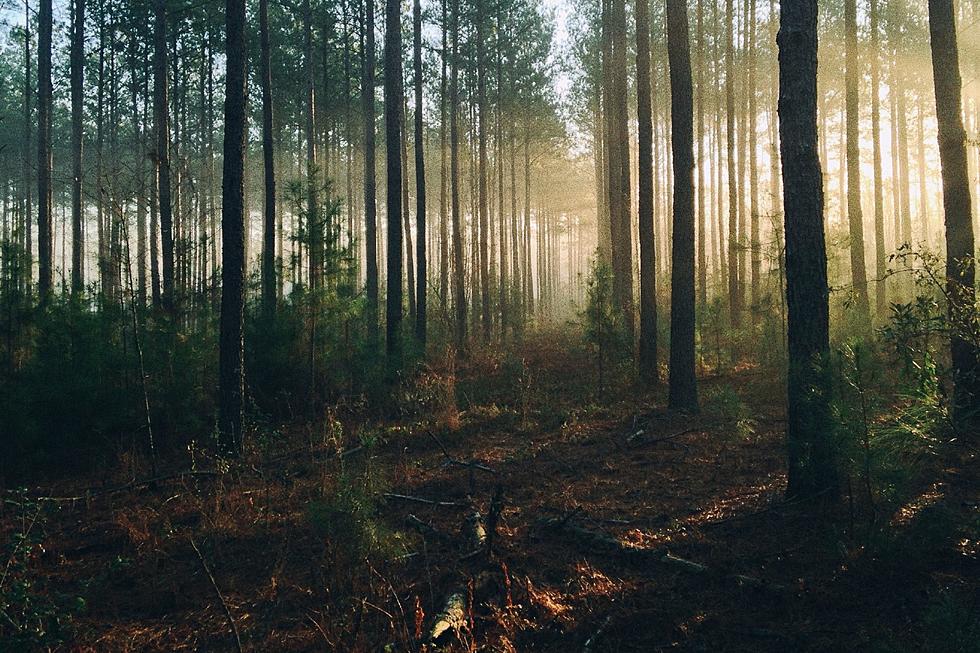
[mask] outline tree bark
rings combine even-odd
[[[172,217],[170,152],[168,56],[166,0],[154,0],[154,123],[156,135],[156,151],[155,162],[158,206],[157,210],[161,242],[161,254],[162,292],[160,300],[164,310],[174,317],[176,310],[174,292],[174,235]]]
[[[85,0],[74,0],[73,5],[70,63],[72,167],[72,258],[71,291],[76,294],[82,292],[84,285],[83,253],[82,166],[83,142],[83,99]]]
[[[782,0],[781,5],[781,23],[778,35],[780,79],[779,105],[780,141],[784,186],[788,323],[788,419],[787,434],[789,458],[788,496],[798,498],[822,497],[833,500],[837,491],[837,473],[830,425],[829,384],[823,366],[829,352],[829,296],[824,228],[822,178],[817,147],[816,105],[817,89],[817,0]]]
[[[726,0],[726,15],[727,19],[725,61],[725,101],[727,152],[728,198],[728,283],[730,318],[732,328],[740,326],[741,310],[738,263],[739,259],[738,248],[738,185],[735,152],[735,82],[733,32],[735,16],[734,15],[733,0]]]
[[[459,42],[459,24],[460,0],[452,0],[452,42],[450,96],[450,166],[453,274],[453,298],[455,313],[455,325],[456,347],[461,352],[465,350],[467,329],[467,311],[464,279],[465,275],[463,249],[462,222],[460,212],[459,166]]]
[[[424,162],[423,121],[422,34],[422,17],[420,0],[414,0],[413,7],[414,47],[413,58],[415,82],[415,146],[416,208],[417,286],[415,290],[416,296],[416,311],[415,334],[418,341],[424,346],[426,341],[427,275],[426,246],[426,186]]]
[[[245,189],[244,174],[246,139],[246,65],[247,55],[245,31],[246,13],[244,0],[226,0],[226,95],[225,99],[222,195],[222,284],[219,344],[219,430],[222,449],[227,454],[238,455],[242,444],[244,409],[244,361],[243,332],[245,289],[245,242],[244,197]]]
[[[975,343],[968,342],[964,334],[957,328],[963,320],[956,316],[969,315],[975,303],[975,254],[965,137],[961,112],[961,84],[954,12],[952,0],[928,0],[930,38],[942,174],[947,247],[946,280],[954,331],[950,342],[954,384],[953,408],[955,417],[977,422],[977,410],[980,405],[980,367]]]
[[[694,170],[693,139],[693,95],[687,11],[685,0],[667,0],[667,36],[671,91],[671,143],[674,179],[673,188],[673,210],[671,288],[671,336],[668,404],[671,409],[697,412],[698,404],[695,364],[695,254],[694,250],[695,226],[693,174]]]
[[[270,41],[268,11],[268,0],[260,0],[259,5],[260,39],[260,73],[262,82],[262,127],[264,178],[265,192],[264,201],[262,267],[261,277],[263,306],[268,317],[275,313],[277,298],[277,290],[275,256],[276,196],[275,157],[273,134],[273,116]]]
[[[639,145],[638,168],[638,204],[640,264],[640,332],[638,354],[639,371],[641,378],[647,382],[656,382],[658,378],[657,347],[656,262],[656,245],[654,238],[652,143],[651,95],[650,74],[650,33],[649,0],[636,0],[635,11],[636,16],[638,141]]]
[[[375,9],[374,0],[365,0],[365,37],[362,91],[362,108],[364,116],[364,203],[365,225],[365,293],[367,301],[366,312],[369,345],[376,346],[379,338],[379,288],[377,228],[377,204],[375,144],[376,136],[375,93]]]
[[[880,66],[879,62],[880,50],[879,21],[878,0],[870,0],[869,4],[871,112],[873,160],[874,208],[875,242],[875,272],[876,276],[875,291],[876,305],[875,314],[880,319],[885,317],[887,309],[886,279],[887,271],[884,234],[884,219],[880,115]]]
[[[401,340],[402,306],[403,295],[402,288],[402,249],[401,202],[402,169],[400,156],[402,96],[401,67],[401,39],[400,0],[386,0],[386,24],[384,54],[384,111],[386,146],[386,201],[387,223],[386,338],[387,370],[391,379],[401,370],[402,345]]]
[[[52,86],[52,33],[53,25],[52,0],[40,0],[38,19],[39,23],[38,53],[38,256],[39,266],[38,291],[42,304],[47,302],[53,291],[53,232],[52,209],[52,157],[51,138]]]
[[[845,69],[846,145],[847,187],[847,207],[850,242],[851,273],[853,288],[857,299],[856,308],[860,325],[866,326],[870,324],[870,314],[865,256],[863,217],[861,203],[860,174],[859,121],[858,86],[860,72],[858,68],[856,0],[845,0]]]
[[[490,285],[488,241],[488,226],[487,170],[488,166],[487,147],[487,117],[485,45],[486,0],[475,0],[476,8],[477,87],[478,133],[478,190],[480,277],[481,305],[481,322],[484,340],[489,341],[491,336]]]

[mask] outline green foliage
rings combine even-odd
[[[50,649],[67,642],[72,634],[72,616],[85,609],[85,598],[50,592],[37,583],[31,568],[32,559],[43,550],[41,544],[45,518],[43,506],[19,497],[5,501],[18,512],[18,528],[11,535],[5,549],[5,562],[0,572],[0,653]]]
[[[32,470],[59,473],[80,469],[136,447],[144,453],[147,439],[140,370],[130,316],[109,303],[96,312],[83,298],[53,297],[45,308],[35,310],[29,322],[16,325],[26,346],[14,352],[14,364],[0,368],[0,421],[4,426],[9,454],[0,460],[0,472],[15,480]],[[168,322],[148,318],[140,328],[154,432],[163,440],[182,445],[195,433],[207,432],[213,412],[210,389],[214,387],[216,354],[211,323],[205,323],[196,334],[178,336]]]
[[[602,388],[607,380],[608,371],[622,363],[628,350],[625,334],[618,311],[613,302],[613,275],[611,267],[596,256],[591,263],[589,276],[587,280],[587,301],[586,308],[582,316],[585,330],[585,339],[595,352],[599,384]]]
[[[922,622],[925,632],[924,636],[925,650],[932,653],[980,653],[980,615],[975,598],[971,599],[948,590],[939,592],[933,596],[923,616]]]
[[[849,473],[860,478],[867,499],[872,504],[881,499],[891,502],[901,500],[913,483],[927,468],[927,463],[936,459],[945,435],[949,432],[949,417],[936,366],[927,358],[908,368],[915,373],[900,374],[901,381],[894,394],[887,393],[890,365],[879,353],[863,341],[850,340],[835,350],[832,364],[835,388],[832,406],[835,418],[837,443]]]
[[[703,392],[702,405],[702,412],[710,419],[717,421],[723,427],[723,432],[737,439],[747,439],[756,433],[757,421],[752,417],[753,411],[742,399],[734,389],[727,385],[709,387]]]
[[[326,498],[311,502],[306,509],[306,520],[324,543],[325,569],[332,576],[326,581],[331,591],[344,595],[349,589],[355,568],[366,559],[373,556],[392,557],[404,552],[406,541],[404,535],[388,528],[380,515],[380,497],[386,486],[385,478],[364,455],[360,457],[366,461],[361,468],[354,466],[342,468],[336,478],[336,482]],[[371,442],[366,440],[362,446],[369,449]]]

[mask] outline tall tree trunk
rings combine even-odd
[[[379,300],[376,180],[375,140],[376,135],[375,98],[375,10],[374,0],[365,0],[365,40],[363,69],[362,96],[364,123],[364,201],[365,227],[365,293],[367,301],[366,312],[369,344],[376,345],[379,338]]]
[[[953,325],[961,325],[963,315],[969,315],[975,304],[975,253],[964,130],[961,113],[961,85],[954,13],[952,0],[928,0],[930,38],[942,174],[947,248],[946,279]],[[980,369],[976,344],[966,341],[963,333],[954,328],[951,344],[951,358],[954,382],[954,417],[968,419],[975,423],[980,402]]]
[[[173,317],[176,311],[174,292],[174,235],[172,217],[169,122],[170,116],[168,84],[168,57],[166,0],[154,0],[154,122],[156,138],[156,152],[155,161],[158,205],[157,210],[161,241],[162,294],[161,303],[164,309]]]
[[[449,254],[448,179],[449,173],[448,150],[448,62],[449,58],[448,41],[448,0],[441,0],[442,19],[441,23],[441,53],[440,98],[440,213],[439,236],[440,253],[439,290],[443,310],[448,316],[449,302]]]
[[[896,64],[896,74],[895,91],[897,99],[898,138],[901,212],[902,220],[902,231],[897,243],[911,245],[913,241],[911,213],[908,126],[908,118],[906,102],[906,92],[904,82],[904,73]]]
[[[139,102],[141,86],[145,91],[145,72],[137,85],[137,71],[141,70],[141,62],[137,56],[138,46],[136,39],[130,39],[130,66],[133,82],[131,86],[131,116],[136,157],[135,169],[136,179],[137,247],[137,300],[140,308],[145,307],[147,296],[147,214],[145,163],[146,152],[144,141],[144,126],[146,122],[146,94],[143,92],[144,104],[141,112]]]
[[[860,173],[858,82],[860,74],[858,69],[856,0],[845,0],[845,54],[846,154],[847,176],[847,207],[850,242],[851,276],[857,300],[856,308],[861,325],[869,325],[870,316],[867,277],[865,259],[863,216],[861,202]]]
[[[481,321],[484,340],[489,341],[491,336],[490,293],[488,240],[487,171],[488,166],[487,149],[487,124],[486,80],[485,45],[486,0],[475,0],[476,6],[477,89],[478,113],[478,193],[479,233],[481,312]]]
[[[641,378],[648,382],[656,382],[658,378],[657,355],[656,258],[656,245],[654,238],[652,143],[651,94],[650,75],[650,35],[649,0],[636,0],[635,11],[636,18],[637,76],[637,105],[639,150],[638,163],[638,201],[640,268],[640,332],[638,354],[639,371]]]
[[[817,92],[817,0],[782,0],[781,5],[781,23],[778,35],[780,79],[779,108],[781,157],[784,182],[789,366],[787,379],[788,417],[787,431],[789,466],[787,494],[791,497],[835,499],[837,491],[837,471],[830,425],[829,382],[822,365],[829,353],[829,296],[824,228],[822,178],[817,146],[816,100]]]
[[[403,100],[400,131],[401,135],[400,147],[402,168],[402,209],[404,252],[407,277],[407,295],[410,320],[415,321],[417,309],[416,302],[416,285],[414,256],[409,204],[409,185],[408,181],[409,173],[408,150],[407,136],[408,132],[407,124],[408,104],[404,92],[404,80],[401,94]]]
[[[751,280],[750,291],[751,315],[753,323],[757,323],[760,317],[761,269],[760,214],[759,203],[759,175],[757,157],[758,142],[757,129],[757,108],[756,85],[757,68],[756,57],[756,0],[747,0],[750,5],[748,15],[748,56],[748,111],[747,118],[748,126],[749,174],[749,197],[750,231],[749,239]]]
[[[453,299],[455,314],[455,337],[457,349],[461,352],[465,351],[467,328],[466,321],[467,311],[464,279],[465,275],[463,247],[462,222],[460,211],[459,167],[459,26],[460,0],[452,0],[452,42],[450,92],[450,165],[451,201],[453,277]]]
[[[617,308],[620,313],[629,348],[632,349],[634,338],[634,323],[632,263],[632,233],[630,187],[630,161],[627,102],[627,51],[626,36],[627,28],[625,0],[609,0],[610,39],[609,78],[606,83],[610,85],[610,105],[608,109],[610,130],[610,216],[612,249],[613,293]]]
[[[497,88],[496,103],[496,121],[495,140],[496,146],[495,159],[498,184],[498,227],[500,271],[498,296],[500,319],[500,334],[502,339],[506,338],[508,327],[510,323],[509,307],[508,264],[507,248],[504,183],[505,173],[505,160],[503,140],[503,53],[502,40],[504,36],[504,29],[501,24],[501,19],[499,13],[496,20],[496,50],[497,62],[496,71],[497,75],[496,84]]]
[[[386,175],[387,246],[386,349],[388,374],[393,378],[401,368],[402,347],[401,342],[402,304],[402,249],[401,202],[402,168],[400,156],[402,96],[400,0],[386,0],[386,24],[384,48],[384,111],[386,146]]]
[[[667,0],[667,36],[671,91],[671,135],[674,181],[671,286],[671,336],[668,404],[671,409],[695,412],[699,409],[695,368],[695,254],[694,249],[695,227],[693,175],[694,162],[693,149],[693,96],[687,11],[685,0]]]
[[[260,70],[262,89],[262,133],[265,195],[264,199],[262,269],[261,275],[263,308],[270,317],[275,312],[277,297],[277,288],[275,262],[276,192],[275,159],[273,131],[272,79],[271,75],[269,22],[268,15],[268,0],[260,0],[259,5],[260,39]]]
[[[83,99],[85,0],[74,0],[73,5],[70,63],[71,91],[72,185],[72,258],[71,289],[72,293],[80,293],[84,286],[83,253],[82,169],[83,135]]]
[[[869,10],[870,48],[870,79],[873,162],[875,246],[875,268],[876,282],[875,286],[876,306],[875,314],[880,319],[885,316],[887,308],[886,279],[887,272],[885,248],[882,167],[880,124],[880,69],[879,60],[880,52],[878,0],[870,0]]]
[[[323,270],[322,248],[323,244],[323,233],[318,204],[319,186],[318,178],[317,155],[315,68],[313,58],[312,10],[310,0],[303,0],[304,68],[306,80],[305,125],[306,153],[306,223],[309,273],[308,284],[312,290],[319,289]]]
[[[244,358],[243,335],[245,289],[245,243],[244,198],[245,186],[244,175],[246,136],[246,68],[247,52],[245,40],[246,15],[245,0],[226,0],[226,95],[225,99],[222,195],[222,284],[219,344],[219,428],[222,450],[236,456],[241,450],[243,431],[244,403]]]
[[[21,228],[25,259],[25,265],[22,273],[21,289],[27,294],[30,290],[33,278],[33,258],[31,218],[33,214],[32,199],[33,195],[32,184],[32,168],[31,159],[34,155],[31,145],[32,106],[31,100],[32,88],[31,61],[31,16],[29,0],[24,0],[25,17],[24,30],[24,71],[23,115],[24,123],[23,159],[24,208]]]
[[[697,207],[698,241],[697,260],[698,282],[697,289],[699,306],[703,308],[707,306],[707,289],[708,279],[707,246],[708,214],[705,208],[705,173],[706,159],[704,149],[705,132],[704,105],[707,96],[705,82],[705,61],[704,4],[703,0],[697,0],[696,11],[697,51],[696,58],[698,98],[696,112],[696,135]]]
[[[735,16],[734,15],[733,0],[726,0],[726,18],[725,83],[725,102],[727,149],[728,203],[728,285],[731,326],[738,328],[741,320],[741,309],[738,267],[739,256],[738,251],[738,185],[735,154],[735,81],[733,33]]]
[[[38,253],[39,267],[38,290],[42,304],[47,302],[53,290],[53,231],[52,208],[52,158],[51,137],[52,85],[52,31],[53,27],[52,0],[40,0],[38,19],[39,23],[38,86]]]
[[[415,138],[416,215],[417,234],[416,238],[417,254],[416,258],[417,266],[416,311],[415,336],[424,347],[426,341],[427,273],[426,248],[426,186],[424,162],[423,123],[422,32],[422,17],[420,0],[413,0],[413,58],[415,82],[415,114],[414,118]]]
[[[926,186],[927,169],[925,155],[924,118],[924,98],[920,95],[917,102],[916,136],[917,148],[917,170],[919,209],[919,226],[922,236],[921,243],[924,248],[931,249],[931,236],[928,211],[928,200]]]

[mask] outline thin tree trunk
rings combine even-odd
[[[731,325],[736,328],[740,325],[741,317],[738,265],[738,185],[735,154],[735,89],[733,32],[735,19],[732,0],[726,0],[726,17],[725,84],[725,102],[727,149],[728,199],[728,284],[730,316]]]
[[[639,371],[641,378],[648,382],[656,382],[658,378],[657,347],[656,262],[656,245],[654,238],[652,143],[651,94],[650,77],[650,35],[649,0],[636,0],[635,8],[636,24],[637,107],[639,152],[638,163],[638,202],[640,265],[640,332],[638,354]]]
[[[879,60],[880,52],[878,0],[870,0],[869,12],[870,46],[870,79],[873,162],[875,246],[875,266],[876,282],[875,286],[876,306],[875,313],[880,320],[885,316],[887,308],[886,279],[887,272],[885,248],[882,168],[880,124],[880,69]]]
[[[176,310],[174,291],[174,235],[172,218],[169,121],[170,117],[168,85],[168,57],[166,0],[154,0],[154,123],[156,135],[156,146],[157,194],[158,204],[157,213],[160,230],[162,255],[162,286],[161,305],[174,318]]]
[[[228,454],[237,455],[242,446],[244,407],[244,358],[243,335],[246,266],[244,205],[245,183],[244,176],[246,137],[246,70],[247,52],[245,38],[246,19],[245,0],[226,0],[226,95],[225,99],[222,195],[222,286],[219,342],[219,428],[222,449]]]
[[[860,173],[858,83],[859,79],[857,41],[856,0],[845,0],[845,62],[846,146],[847,183],[847,207],[850,241],[850,252],[852,281],[857,300],[856,308],[860,325],[869,325],[870,316],[867,277],[865,259],[863,216],[861,202]]]
[[[440,110],[440,224],[439,239],[440,249],[439,290],[443,311],[448,314],[449,302],[449,255],[448,178],[449,174],[448,153],[448,62],[449,58],[448,43],[448,0],[441,0],[442,17],[441,42]]]
[[[52,0],[40,0],[38,19],[39,23],[38,56],[38,254],[39,266],[38,291],[42,304],[46,303],[53,291],[53,262],[52,177],[51,121],[52,103],[52,35],[53,25]]]
[[[705,176],[704,171],[707,161],[704,150],[705,131],[704,106],[707,94],[705,84],[705,61],[704,4],[703,0],[697,0],[696,11],[697,51],[696,58],[698,98],[697,107],[695,140],[696,146],[697,197],[698,250],[697,254],[698,286],[698,304],[702,310],[707,306],[707,289],[708,279],[707,247],[708,213],[705,209]]]
[[[760,317],[761,271],[761,258],[759,192],[759,175],[757,157],[758,142],[757,129],[757,108],[756,85],[757,68],[756,57],[756,0],[747,0],[750,6],[748,17],[748,69],[748,132],[750,201],[749,205],[750,221],[750,265],[751,279],[750,292],[751,314],[753,323],[758,323]]]
[[[375,9],[374,0],[365,0],[365,39],[362,90],[362,107],[364,119],[364,204],[365,226],[365,293],[367,302],[366,313],[369,345],[375,346],[379,338],[379,300],[376,179],[375,141],[376,137],[375,96]]]
[[[420,0],[413,0],[413,24],[414,28],[413,49],[413,56],[415,83],[415,152],[417,251],[416,259],[417,263],[416,311],[415,336],[424,347],[426,341],[427,273],[426,248],[426,186],[424,162],[423,123],[422,105],[423,95],[422,60],[422,17]]]
[[[273,129],[272,79],[271,75],[269,22],[268,15],[268,0],[259,0],[260,42],[260,70],[262,89],[262,125],[264,180],[265,191],[264,198],[262,266],[261,276],[263,305],[267,315],[271,316],[275,312],[277,297],[277,288],[275,264],[276,189]]]
[[[82,166],[83,142],[83,95],[85,0],[74,0],[73,6],[70,65],[71,89],[72,188],[72,258],[71,291],[76,294],[82,292],[84,285],[83,252]]]
[[[402,96],[400,0],[386,0],[386,22],[384,56],[384,111],[386,146],[386,171],[387,251],[386,341],[387,367],[389,378],[393,378],[401,369],[402,348],[401,342],[402,302],[402,273],[403,267],[402,254],[401,199],[402,169],[400,156]]]

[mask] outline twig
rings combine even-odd
[[[243,653],[239,630],[227,603],[223,597],[212,573],[192,536],[189,536],[189,541],[199,560],[203,569],[209,580],[216,596],[222,607],[229,625],[233,633],[235,639],[236,649],[239,653]]]

